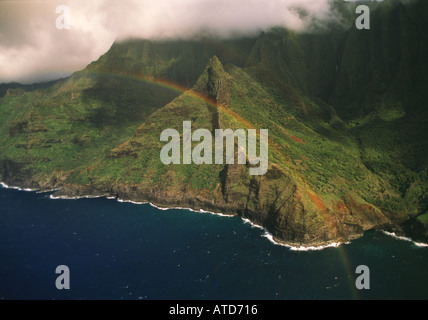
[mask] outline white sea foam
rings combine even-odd
[[[337,247],[343,244],[347,244],[348,243],[333,242],[325,245],[319,246],[295,246],[284,243],[282,243],[275,241],[272,235],[272,234],[265,230],[265,232],[263,235],[263,237],[267,238],[271,243],[289,248],[292,251],[317,251],[325,249],[331,247]]]
[[[93,195],[75,196],[66,196],[68,195],[55,196],[51,194],[49,197],[51,199],[56,200],[60,199],[65,200],[70,200],[87,199],[92,199],[105,197],[105,195]]]
[[[37,189],[23,188],[18,187],[14,186],[10,186],[2,182],[0,182],[0,186],[4,188],[11,189],[19,190],[20,191],[24,191],[28,192],[37,191]]]
[[[417,242],[408,237],[403,236],[399,236],[397,235],[393,232],[382,231],[383,233],[387,235],[403,241],[411,242],[414,245],[418,247],[428,247],[428,244],[420,242]]]
[[[50,189],[46,190],[36,190],[36,193],[47,193],[59,191],[61,189]]]
[[[337,247],[341,245],[342,244],[348,244],[346,243],[333,242],[322,246],[299,246],[299,247],[284,243],[279,242],[274,239],[273,235],[269,232],[263,227],[254,223],[248,219],[244,218],[242,218],[243,222],[251,225],[251,226],[255,228],[262,229],[265,233],[261,236],[267,238],[270,242],[276,245],[286,247],[293,251],[309,251],[322,250],[326,248],[333,247]]]
[[[340,242],[332,242],[330,243],[325,245],[319,246],[299,246],[301,247],[293,246],[289,246],[290,250],[295,251],[317,251],[332,247],[336,248],[343,244],[348,244],[349,242],[342,243]]]
[[[170,210],[187,210],[193,212],[206,213],[218,216],[227,217],[232,217],[235,215],[230,215],[208,211],[202,209],[196,210],[191,208],[179,207],[160,207],[150,202],[149,203],[150,205],[155,208],[159,210],[165,211]]]
[[[230,215],[221,213],[208,211],[202,209],[196,210],[188,209],[186,210],[190,210],[194,212],[206,213],[218,216],[225,217],[234,217],[234,215]]]
[[[162,211],[173,210],[187,210],[193,212],[206,213],[224,217],[232,217],[235,215],[230,215],[203,210],[204,209],[195,210],[191,208],[181,207],[160,207],[152,203],[147,201],[143,202],[140,202],[131,200],[127,200],[115,197],[109,196],[105,196],[107,200],[108,199],[112,200],[116,199],[118,202],[123,203],[129,203],[137,205],[148,204],[153,207],[157,209]]]
[[[154,204],[149,202],[149,205],[159,210],[166,211],[172,209],[174,208],[159,207],[155,205]]]
[[[117,199],[117,201],[121,203],[129,203],[137,205],[146,204],[148,203],[146,202],[138,202],[130,200],[125,200],[118,198]],[[106,199],[116,199],[115,197],[109,197]]]
[[[266,230],[263,227],[254,223],[248,219],[244,218],[242,218],[243,222],[251,225],[252,227],[257,228],[264,230]]]

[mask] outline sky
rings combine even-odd
[[[296,30],[304,30],[307,24],[308,18],[329,19],[329,0],[86,0],[0,0],[0,82],[12,82],[31,83],[51,80],[70,75],[73,72],[81,69],[107,51],[114,41],[131,37],[155,39],[164,38],[181,38],[190,37],[197,33],[210,33],[225,37],[238,34],[250,34],[276,26],[283,26]],[[304,20],[299,13],[298,7],[305,9],[306,14]],[[66,11],[61,6],[66,6]]]

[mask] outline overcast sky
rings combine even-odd
[[[301,31],[305,26],[305,20],[299,18],[296,7],[304,7],[311,17],[322,19],[329,18],[329,0],[86,0],[0,0],[0,83],[15,81],[26,83],[56,79],[81,69],[107,51],[115,40],[130,37],[153,38],[178,37],[187,37],[201,30],[212,32],[225,37],[233,33],[249,33],[267,29],[273,26],[284,26]],[[57,19],[63,17],[63,11],[56,13],[56,8],[61,5],[66,5],[69,9],[69,29],[57,29]],[[60,24],[64,24],[65,20],[59,19]]]

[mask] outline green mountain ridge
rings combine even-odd
[[[278,27],[254,37],[226,40],[211,38],[188,40],[154,41],[135,39],[113,44],[109,51],[83,70],[46,88],[29,91],[9,89],[0,101],[0,180],[8,184],[44,190],[58,189],[56,196],[108,195],[135,201],[149,201],[159,206],[184,207],[239,215],[265,227],[279,241],[296,245],[315,245],[348,240],[361,236],[365,230],[381,228],[407,234],[427,242],[425,218],[428,208],[427,108],[428,4],[423,1],[409,2],[394,1],[373,4],[371,30],[358,30],[353,26],[345,29],[337,25],[319,32],[297,33]],[[183,121],[192,121],[192,129],[269,129],[269,171],[263,176],[249,176],[249,165],[164,165],[158,157],[163,144],[159,138],[162,131],[170,127],[181,131]]]

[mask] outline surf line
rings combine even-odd
[[[64,195],[58,196],[51,195],[48,196],[52,200],[71,200],[86,199],[105,198],[109,200],[115,200],[120,203],[128,203],[132,204],[137,205],[147,204],[157,209],[162,211],[173,210],[187,210],[191,212],[212,214],[216,216],[223,217],[231,218],[237,216],[222,213],[207,211],[202,209],[196,210],[191,208],[179,207],[160,207],[148,201],[140,202],[130,200],[126,200],[116,197],[105,195],[91,195],[69,196]],[[245,223],[249,224],[253,227],[258,228],[264,231],[263,237],[267,238],[272,244],[282,246],[287,248],[293,251],[304,251],[321,250],[331,246],[337,247],[342,243],[335,243],[329,244],[325,246],[313,247],[306,247],[304,246],[298,247],[278,242],[274,240],[272,235],[263,227],[259,225],[255,224],[249,220],[245,218],[241,217],[241,220]],[[0,182],[0,187],[8,189],[13,189],[21,191],[26,191],[37,192],[37,189],[22,188],[9,186],[2,182]],[[42,191],[45,192],[58,191],[59,189],[48,191]]]
[[[6,189],[12,189],[20,191],[33,192],[37,191],[36,189],[24,188],[22,188],[14,186],[10,186],[4,183],[5,182],[0,182],[0,186]]]
[[[252,222],[248,219],[244,218],[242,218],[243,222],[251,225],[251,227],[260,229],[265,232],[262,236],[272,243],[272,244],[288,248],[292,251],[317,251],[332,247],[336,247],[336,248],[344,244],[348,244],[351,242],[330,242],[325,245],[315,246],[298,246],[285,243],[276,241],[273,236],[267,229],[262,226],[259,225]]]
[[[394,232],[390,232],[382,230],[384,231],[382,231],[384,234],[399,240],[410,242],[417,247],[428,247],[428,244],[421,242],[417,242],[410,238],[409,237],[401,236],[396,235]]]
[[[235,217],[235,215],[231,215],[208,211],[202,209],[196,210],[191,208],[179,207],[160,207],[150,202],[140,202],[129,200],[124,200],[116,197],[105,195],[93,195],[71,196],[61,195],[63,196],[55,196],[51,194],[49,197],[52,200],[71,200],[86,199],[105,198],[109,200],[115,200],[121,203],[130,203],[136,205],[147,204],[161,211],[172,210],[187,210],[193,212],[206,213],[222,217]],[[273,236],[263,227],[252,222],[245,218],[241,217],[243,223],[250,224],[253,228],[258,228],[264,231],[263,237],[269,240],[272,244],[280,246],[286,247],[292,251],[309,251],[322,250],[331,247],[338,247],[343,244],[349,244],[350,242],[341,243],[337,242],[333,242],[322,246],[301,246],[299,247],[280,242],[274,240]],[[31,192],[49,193],[60,189],[47,190],[41,191],[37,189],[23,188],[8,185],[3,182],[0,182],[0,187],[7,189],[12,189],[20,191]],[[405,237],[401,237],[389,232],[383,231],[384,234],[394,237],[400,240],[411,242],[418,247],[428,247],[428,244],[413,241],[412,239]]]

